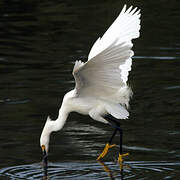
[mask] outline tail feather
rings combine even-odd
[[[105,105],[105,108],[107,112],[117,119],[127,119],[129,115],[129,113],[125,108],[124,106],[123,108],[123,106],[119,104],[115,104],[111,103],[110,105],[109,103]]]

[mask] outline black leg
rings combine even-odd
[[[122,154],[123,152],[122,148],[123,136],[123,131],[121,127],[120,129],[120,124],[121,123],[117,124],[120,135],[120,146],[119,153]]]
[[[104,150],[103,151],[99,156],[97,159],[98,160],[99,160],[104,157],[107,153],[110,147],[111,148],[117,145],[113,144],[112,145],[112,141],[118,130],[120,134],[119,150],[119,154],[118,161],[121,165],[123,161],[123,157],[127,156],[128,154],[129,153],[123,154],[122,141],[123,143],[122,139],[123,141],[123,131],[121,127],[120,128],[120,124],[119,120],[116,119],[111,116],[107,116],[106,119],[107,120],[108,120],[110,125],[114,128],[115,128],[115,129],[109,141],[105,146]]]
[[[122,148],[123,135],[123,131],[121,127],[120,126],[120,122],[114,118],[110,117],[108,117],[109,122],[110,120],[110,124],[114,129],[115,127],[115,129],[111,138],[109,142],[110,144],[115,135],[117,131],[118,130],[120,134],[120,140],[119,145],[120,147],[119,152],[121,155],[123,151]],[[114,123],[111,123],[112,122]]]
[[[109,143],[110,145],[112,141],[117,132],[117,128],[116,128],[113,133],[109,141]]]
[[[123,150],[122,149],[123,135],[123,131],[121,127],[120,126],[120,122],[117,120],[113,118],[108,118],[109,121],[111,121],[110,124],[113,128],[115,128],[114,132],[109,142],[111,142],[117,131],[118,130],[120,134],[120,138],[119,147],[120,145],[119,153],[122,154]],[[111,123],[112,122],[114,123]]]
[[[47,151],[43,151],[43,165],[44,173],[44,177],[45,179],[48,175],[48,167],[47,156],[48,156],[46,152]]]

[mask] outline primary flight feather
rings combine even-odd
[[[48,152],[50,136],[51,132],[60,130],[63,127],[70,112],[74,111],[83,114],[88,115],[95,120],[105,123],[109,123],[108,122],[104,115],[110,114],[117,119],[128,119],[129,113],[127,110],[130,97],[132,93],[131,89],[127,86],[128,74],[131,69],[133,52],[132,49],[132,39],[138,38],[140,34],[139,32],[140,28],[140,10],[131,6],[129,9],[126,9],[126,4],[117,18],[101,38],[98,38],[92,47],[89,54],[87,62],[76,61],[74,66],[73,73],[75,80],[75,89],[69,92],[65,95],[60,109],[58,118],[55,120],[51,120],[48,116],[48,118],[42,132],[40,140],[40,144],[44,152]]]

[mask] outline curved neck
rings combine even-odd
[[[59,113],[58,117],[55,121],[50,119],[49,117],[48,117],[43,129],[40,139],[40,146],[45,145],[46,149],[46,152],[48,152],[48,148],[50,139],[50,134],[54,131],[58,131],[62,129],[66,121],[70,111],[68,110],[68,106],[66,106],[63,102],[62,105],[59,111]]]
[[[53,131],[58,131],[62,129],[66,121],[69,114],[69,112],[66,107],[62,106],[64,105],[62,104],[61,108],[60,108],[58,117],[54,122]]]

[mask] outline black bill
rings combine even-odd
[[[47,177],[48,173],[48,165],[47,156],[48,156],[45,149],[43,149],[43,160],[42,160],[44,172],[44,176]]]

